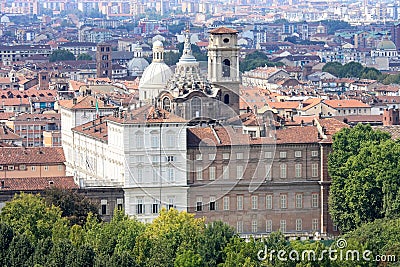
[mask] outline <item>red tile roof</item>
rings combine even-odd
[[[209,31],[209,33],[214,34],[234,34],[239,32],[236,30],[225,27],[219,27],[215,29]]]
[[[79,97],[76,100],[76,104],[74,104],[73,100],[59,100],[59,105],[66,108],[71,109],[95,109],[96,101],[97,101],[99,110],[100,109],[111,109],[116,107],[110,104],[105,104],[104,101],[99,100],[101,99],[96,99],[94,96],[88,95],[89,96]]]
[[[102,117],[95,120],[82,125],[76,127],[72,129],[72,130],[80,133],[87,136],[106,142],[108,141],[108,130],[106,120],[109,117]]]
[[[3,124],[2,126],[0,123],[0,141],[7,140],[20,140],[23,138],[13,132],[12,129],[7,126]]]
[[[333,108],[370,108],[370,105],[364,103],[358,100],[352,99],[346,99],[344,100],[324,100],[323,103]]]
[[[79,188],[77,184],[75,184],[73,177],[67,176],[69,177],[43,177],[21,178],[2,178],[1,181],[4,181],[4,187],[0,188],[0,192],[3,191],[37,191],[44,190],[51,187],[54,187],[66,189],[77,189]]]
[[[0,165],[17,164],[58,164],[66,162],[62,147],[9,147],[0,148]]]

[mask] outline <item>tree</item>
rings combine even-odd
[[[247,242],[242,239],[238,237],[234,237],[231,241],[224,249],[224,263],[221,264],[222,267],[227,267],[246,266],[253,267],[260,266],[260,259],[258,259],[258,251],[264,250],[264,246],[262,242],[257,241],[252,238]]]
[[[32,255],[34,251],[34,248],[27,235],[23,234],[18,234],[16,235],[15,235],[9,247],[9,251],[7,257],[9,264],[8,266],[13,267],[28,267],[32,266]]]
[[[169,66],[174,66],[179,61],[181,54],[175,52],[169,51],[164,54],[164,62]]]
[[[52,62],[62,61],[75,60],[75,58],[74,54],[66,50],[62,49],[56,49],[58,50],[54,50],[50,56],[49,61]]]
[[[64,239],[59,241],[53,245],[49,254],[47,258],[47,262],[46,266],[51,267],[59,267],[68,266],[67,264],[67,260],[69,256],[69,253],[73,253],[73,247],[71,243],[68,239]]]
[[[261,67],[267,66],[269,67],[280,66],[284,65],[280,62],[276,63],[274,62],[270,62],[266,54],[259,51],[255,51],[255,52],[247,54],[244,60],[241,62],[239,67],[241,72],[247,71]]]
[[[33,256],[33,261],[34,265],[46,266],[47,260],[48,255],[49,255],[53,245],[53,243],[51,239],[51,237],[47,237],[47,238],[39,240],[36,246]]]
[[[7,224],[13,229],[16,234],[24,234],[29,237],[32,242],[51,236],[55,225],[60,226],[66,222],[61,217],[62,212],[59,208],[54,206],[48,207],[43,199],[38,195],[26,194],[22,193],[18,195],[15,195],[12,201],[6,203],[6,204],[1,211],[0,218],[2,222]]]
[[[92,60],[92,58],[89,54],[85,53],[81,54],[77,57],[77,60]]]
[[[56,206],[60,208],[62,212],[62,216],[69,220],[70,225],[78,224],[79,226],[84,224],[89,213],[91,213],[100,221],[100,216],[98,212],[98,206],[89,199],[81,194],[74,190],[70,190],[58,188],[51,188],[46,190],[44,194],[45,200],[48,206]]]
[[[9,226],[3,223],[0,223],[0,266],[5,266],[7,265],[6,262],[8,250],[11,243],[13,239],[13,229]]]
[[[398,142],[391,140],[389,134],[378,131],[374,131],[369,125],[358,125],[351,129],[347,128],[343,129],[333,136],[333,151],[328,158],[328,169],[332,182],[330,189],[329,206],[331,215],[333,220],[339,227],[342,232],[347,232],[356,228],[364,223],[372,221],[379,218],[396,216],[400,210],[400,200],[398,196],[400,183],[397,178],[400,171],[399,166],[400,146]]]

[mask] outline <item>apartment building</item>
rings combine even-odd
[[[11,46],[1,45],[0,48],[0,59],[3,63],[5,65],[9,66],[18,61],[23,61],[28,58],[32,56],[35,56],[40,55],[45,57],[49,57],[52,52],[51,49],[52,48],[48,45],[15,45]]]

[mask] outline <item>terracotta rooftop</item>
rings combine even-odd
[[[400,125],[392,125],[390,126],[373,126],[373,129],[382,131],[391,134],[392,139],[399,139],[400,137]]]
[[[334,118],[327,118],[319,119],[321,118],[316,118],[317,123],[326,130],[325,134],[330,136],[334,134],[344,128],[349,128],[349,125]]]
[[[6,140],[21,140],[22,138],[22,137],[16,134],[12,131],[12,129],[7,126],[3,124],[0,124],[0,142]]]
[[[97,139],[101,141],[106,142],[108,141],[108,130],[106,121],[107,117],[103,117],[95,120],[82,125],[76,127],[72,129],[72,130],[80,133],[87,136]]]
[[[100,109],[112,109],[116,107],[112,105],[105,103],[99,99],[97,99],[93,96],[89,95],[87,96],[79,97],[76,99],[76,103],[74,103],[74,100],[59,100],[59,105],[65,108],[72,109],[95,109],[96,107],[96,102],[97,100],[99,110]]]
[[[383,122],[383,115],[352,115],[350,116],[335,116],[334,118],[338,120],[343,122],[347,121],[347,123],[359,123],[357,122],[366,123],[370,123]]]
[[[238,31],[230,28],[224,27],[219,27],[209,31],[209,33],[214,34],[233,34],[238,33]]]
[[[323,103],[333,108],[370,108],[370,105],[364,103],[358,100],[352,99],[346,99],[344,100],[324,100]]]
[[[74,180],[72,176],[65,177],[43,177],[21,178],[2,178],[1,181],[4,182],[4,186],[0,188],[0,192],[3,191],[39,191],[44,190],[51,187],[54,187],[66,189],[79,189],[78,185],[74,183]]]
[[[17,164],[59,164],[65,162],[65,158],[64,153],[62,147],[4,147],[0,149],[0,165]]]
[[[316,143],[320,141],[322,141],[321,140],[318,135],[318,129],[314,126],[306,126],[302,127],[296,126],[298,127],[292,127],[276,130],[276,143],[279,144],[292,144],[301,143],[299,144],[306,143]]]

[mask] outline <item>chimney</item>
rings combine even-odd
[[[5,188],[5,181],[3,180],[1,180],[1,184],[0,188],[2,189]]]
[[[73,104],[76,105],[77,103],[77,98],[73,98]]]

